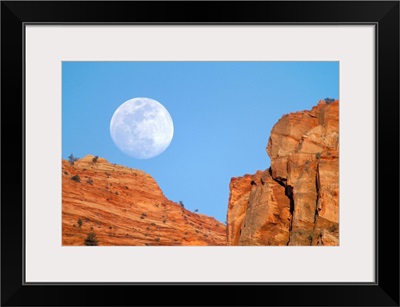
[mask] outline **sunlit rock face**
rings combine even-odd
[[[72,164],[62,159],[62,245],[66,246],[71,245],[83,246],[89,233],[94,232],[98,240],[98,245],[103,246],[210,246],[226,245],[226,228],[224,224],[211,217],[189,211],[181,205],[167,199],[154,179],[148,174],[142,171],[110,163],[103,158],[87,155]]]
[[[328,103],[321,101],[310,110],[286,114],[276,123],[272,129],[266,150],[271,160],[271,167],[264,171],[260,171],[255,174],[237,178],[232,178],[230,185],[230,194],[227,217],[227,239],[229,245],[339,245],[339,107],[339,101]]]
[[[265,171],[259,171],[253,175],[246,175],[243,177],[232,178],[230,185],[231,195],[229,202],[228,215],[228,245],[286,245],[289,239],[289,228],[291,220],[290,207],[290,201],[285,195],[285,188],[273,179],[267,170]]]

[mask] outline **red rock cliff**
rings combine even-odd
[[[227,216],[227,235],[228,245],[339,245],[339,205],[338,201],[339,189],[339,102],[326,103],[321,101],[309,111],[303,111],[284,115],[273,127],[268,141],[267,152],[271,160],[271,167],[264,171],[259,171],[255,174],[231,179],[230,185],[230,195]]]
[[[209,245],[226,245],[226,226],[215,219],[205,215],[193,213],[180,205],[167,199],[153,178],[142,171],[112,164],[101,158],[93,160],[94,156],[89,155],[71,164],[67,160],[62,160],[62,245],[82,245],[90,232],[94,232],[98,240],[98,245],[113,245],[146,246],[161,245],[166,246]]]

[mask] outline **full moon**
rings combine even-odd
[[[132,157],[140,159],[146,159],[154,157],[165,151],[172,141],[174,130],[172,118],[166,108],[159,102],[150,98],[138,97],[129,100],[120,105],[113,114],[110,124],[110,131],[111,137],[116,146],[124,153]]]

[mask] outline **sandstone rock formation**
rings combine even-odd
[[[90,232],[94,232],[98,239],[98,245],[119,246],[152,246],[156,245],[169,246],[210,245],[226,245],[226,226],[213,218],[187,210],[181,205],[167,199],[153,178],[142,171],[112,164],[103,159],[88,155],[72,164],[65,160],[62,161],[62,245],[82,245]]]
[[[285,115],[273,126],[267,147],[267,152],[271,160],[271,167],[264,171],[259,171],[255,174],[237,178],[232,178],[230,185],[230,195],[227,216],[227,235],[228,245],[339,245],[339,129],[339,101],[327,103],[321,100],[318,104],[309,111],[296,112]]]

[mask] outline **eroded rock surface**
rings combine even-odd
[[[230,185],[230,196],[228,207],[227,220],[228,224],[227,233],[228,245],[339,245],[339,239],[339,102],[335,101],[328,104],[321,100],[316,106],[309,110],[292,113],[285,115],[276,123],[272,129],[266,150],[271,160],[271,167],[264,171],[259,171],[253,175],[246,175],[242,177],[232,178]]]
[[[167,199],[154,179],[148,174],[142,171],[110,163],[103,158],[99,158],[94,162],[94,156],[88,155],[72,164],[65,160],[62,161],[62,245],[82,245],[90,232],[94,232],[98,239],[98,245],[117,246],[146,246],[161,245],[166,246],[211,245],[226,245],[226,226],[212,217],[191,212],[179,204]]]

